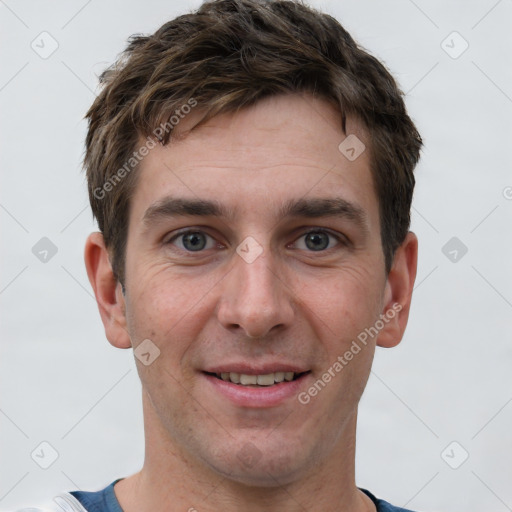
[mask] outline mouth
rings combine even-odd
[[[260,388],[271,387],[284,382],[290,382],[295,381],[310,373],[310,371],[301,372],[281,371],[264,374],[246,374],[234,372],[223,372],[219,373],[207,372],[203,372],[207,375],[217,378],[217,379],[244,387],[249,387]]]

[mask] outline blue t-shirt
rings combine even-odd
[[[113,482],[103,490],[95,492],[74,491],[70,493],[90,512],[123,512],[114,492],[114,485],[119,481],[123,479],[121,477]],[[377,498],[367,490],[360,488],[373,502],[376,506],[378,512],[413,512],[407,509],[396,507],[383,500]]]

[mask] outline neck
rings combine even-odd
[[[357,410],[347,422],[327,460],[317,460],[302,472],[284,482],[275,477],[270,480],[274,483],[264,485],[238,482],[226,474],[222,474],[185,450],[171,439],[159,421],[147,396],[143,393],[144,420],[146,447],[144,465],[140,472],[122,480],[115,485],[115,493],[124,512],[159,512],[179,510],[191,512],[236,512],[240,510],[247,512],[269,511],[310,512],[362,512],[375,511],[375,507],[369,498],[355,487],[355,441]]]

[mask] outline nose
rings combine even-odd
[[[223,287],[217,314],[219,321],[226,329],[232,330],[241,329],[245,337],[252,338],[261,338],[292,324],[294,316],[294,297],[293,284],[289,282],[290,276],[286,276],[282,266],[277,264],[267,248],[254,261],[249,262],[240,257],[238,253],[234,255],[234,264],[231,270],[222,282]]]

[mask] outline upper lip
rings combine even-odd
[[[206,367],[203,371],[210,373],[238,373],[248,375],[264,375],[279,372],[286,372],[303,373],[309,371],[309,369],[297,364],[281,362],[276,362],[264,364],[252,364],[245,362],[235,362],[231,363],[223,363],[222,365]]]

